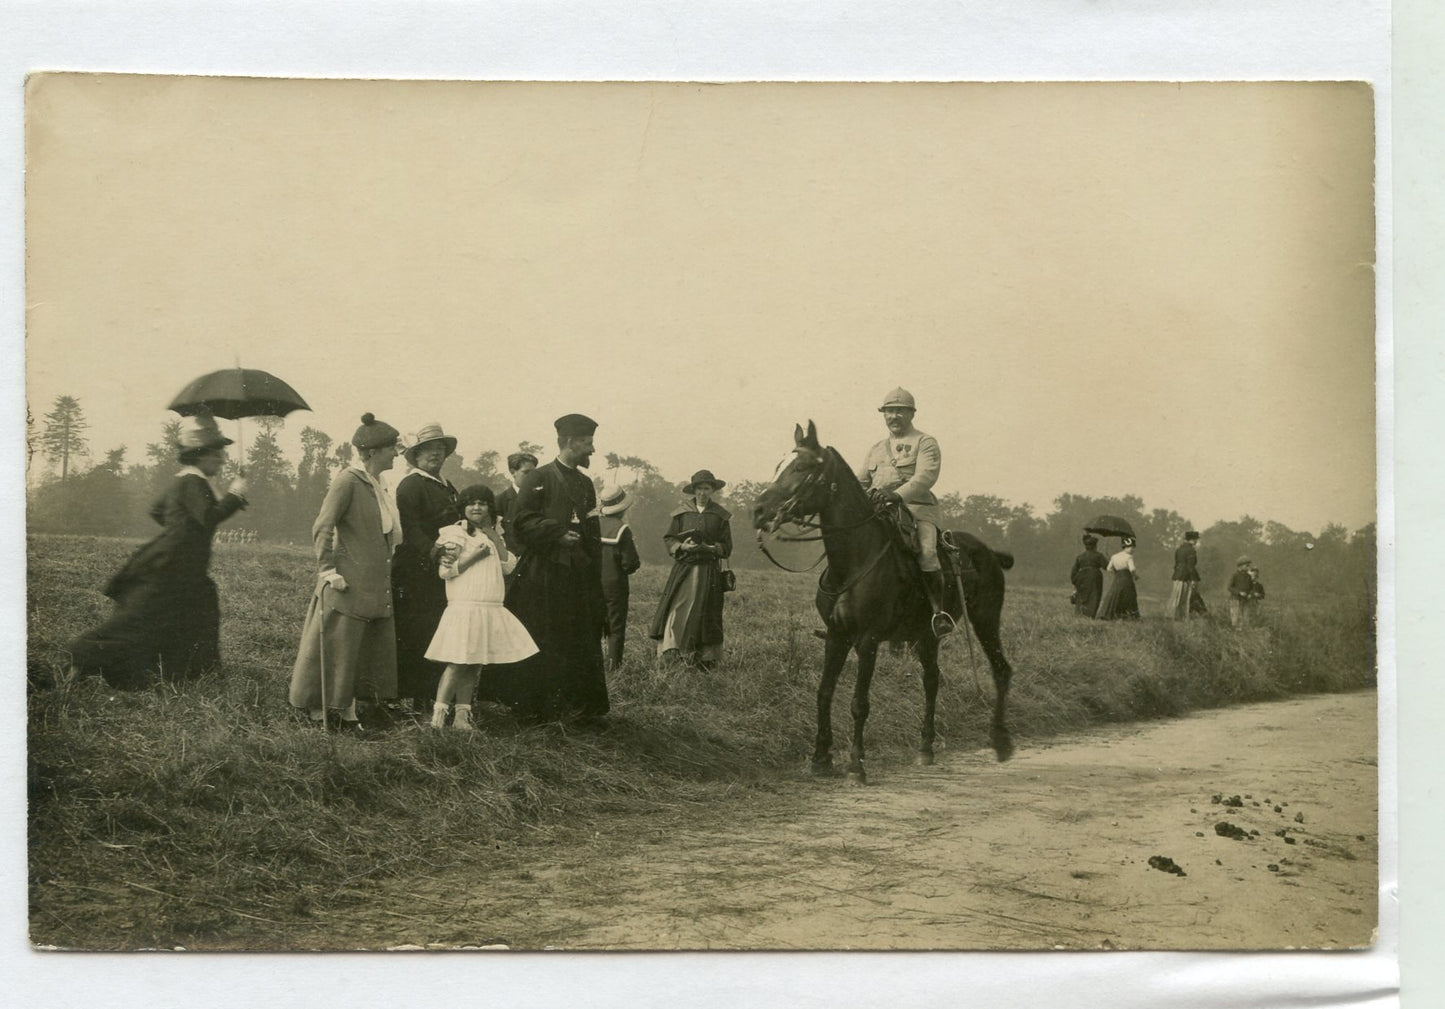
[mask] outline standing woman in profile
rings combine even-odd
[[[377,702],[397,696],[396,642],[390,574],[393,551],[402,538],[401,520],[394,503],[380,483],[380,475],[392,467],[397,453],[398,431],[367,412],[351,441],[357,450],[356,461],[334,477],[311,531],[319,568],[315,589],[311,598],[290,683],[289,699],[292,706],[306,710],[313,724],[359,732],[357,699]]]
[[[1101,620],[1136,619],[1140,617],[1136,585],[1138,576],[1133,554],[1136,541],[1130,537],[1123,537],[1121,550],[1110,558],[1107,569],[1110,573],[1110,580],[1096,617]]]
[[[1075,614],[1091,619],[1095,617],[1100,604],[1103,588],[1103,573],[1108,561],[1096,548],[1098,540],[1093,534],[1085,534],[1082,539],[1085,550],[1075,558],[1069,579],[1074,589]]]
[[[720,561],[731,555],[730,513],[711,499],[726,484],[707,470],[699,470],[682,490],[692,500],[673,511],[664,541],[674,563],[650,628],[650,637],[658,642],[659,658],[674,656],[707,670],[716,666],[722,655],[724,586]]]
[[[219,495],[211,482],[222,470],[231,440],[222,436],[212,416],[197,416],[183,420],[177,443],[180,470],[165,492],[152,506],[151,516],[164,530],[137,550],[107,584],[103,592],[117,603],[111,618],[80,636],[69,645],[72,678],[98,672],[112,688],[140,689],[160,678],[170,683],[193,678],[219,665],[219,608],[217,588],[208,573],[213,538],[218,524],[246,506],[244,479],[233,480],[227,493]]]

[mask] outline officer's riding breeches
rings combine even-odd
[[[941,567],[938,555],[938,527],[933,523],[919,518],[916,523],[920,546],[919,557],[919,566],[923,572],[940,571]]]

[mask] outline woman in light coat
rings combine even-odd
[[[348,731],[360,731],[356,700],[379,702],[397,696],[396,643],[390,571],[393,551],[403,536],[395,504],[380,482],[380,474],[391,468],[397,453],[398,431],[367,412],[351,441],[357,450],[356,462],[334,478],[311,531],[319,569],[290,683],[289,699],[292,706],[306,710],[312,722]]]

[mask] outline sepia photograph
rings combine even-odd
[[[55,950],[1336,950],[1377,941],[1376,95],[1364,81],[892,83],[485,82],[40,72],[25,82],[25,499],[29,941]]]

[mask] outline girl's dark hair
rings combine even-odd
[[[1098,538],[1091,534],[1085,534],[1082,538],[1082,542],[1085,547],[1091,548],[1098,544]]]
[[[468,503],[479,502],[486,504],[491,512],[495,513],[496,509],[495,494],[489,486],[480,483],[471,485],[463,489],[459,495],[460,504],[464,508]]]

